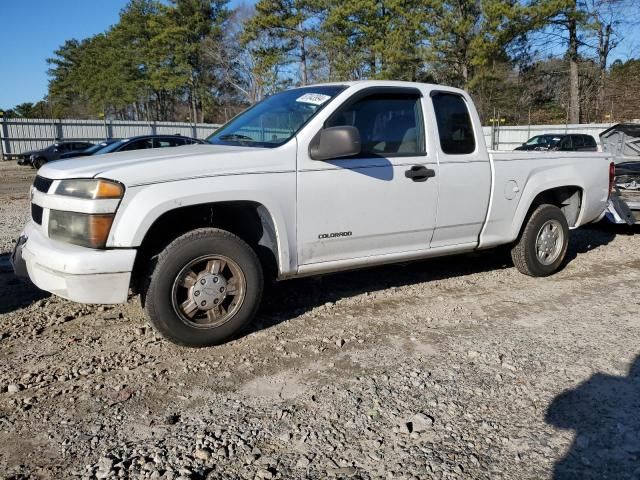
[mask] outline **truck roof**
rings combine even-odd
[[[390,80],[354,80],[356,81],[332,82],[320,83],[295,87],[296,88],[305,88],[317,86],[329,86],[334,85],[351,86],[362,85],[379,86],[402,87],[411,87],[422,88],[426,87],[430,90],[432,89],[449,91],[461,93],[465,91],[458,88],[436,84],[417,82]]]

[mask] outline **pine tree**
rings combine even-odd
[[[255,6],[255,15],[246,22],[244,34],[242,39],[244,44],[251,47],[257,59],[257,68],[267,73],[280,65],[285,66],[295,63],[299,66],[299,76],[301,85],[309,84],[309,58],[317,37],[317,6],[308,0],[259,0]]]

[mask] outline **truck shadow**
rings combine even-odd
[[[298,316],[318,306],[370,292],[376,292],[394,287],[398,287],[514,267],[508,249],[504,247],[485,251],[400,264],[389,265],[327,275],[323,276],[291,280],[270,285],[265,293],[261,312],[243,334],[247,334],[273,326]],[[579,255],[608,244],[617,235],[614,230],[597,227],[572,231],[567,256],[568,263]]]
[[[0,315],[24,308],[41,299],[49,297],[51,294],[39,289],[31,282],[27,279],[22,279],[15,276],[13,272],[6,272],[0,271]]]
[[[606,223],[600,223],[588,226],[571,231],[570,241],[568,247],[566,258],[564,265],[566,265],[577,258],[578,255],[606,245],[612,241],[618,234],[629,234],[625,227]]]
[[[555,464],[553,477],[555,480],[620,479],[640,479],[640,356],[636,356],[626,376],[619,376],[597,373],[575,388],[562,393],[555,398],[547,409],[545,421],[558,429],[574,430],[575,436],[572,445],[564,457]]]
[[[31,282],[27,279],[23,279],[15,276],[10,261],[10,255],[8,254],[0,254],[0,315],[8,313],[28,306],[32,303],[43,298],[51,296],[50,294],[39,289]]]

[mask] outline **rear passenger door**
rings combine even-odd
[[[558,150],[563,151],[572,151],[573,149],[572,137],[571,135],[567,135],[562,138],[558,145]]]
[[[475,132],[483,131],[474,109],[470,108],[465,97],[455,92],[435,91],[431,95],[431,104],[432,124],[436,130],[437,153],[439,164],[439,191],[436,227],[431,244],[432,248],[460,245],[470,245],[476,243],[487,213],[491,191],[491,171],[488,154],[483,138],[476,138]]]
[[[573,149],[575,151],[584,151],[585,149],[584,137],[581,135],[572,135]]]

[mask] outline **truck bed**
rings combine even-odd
[[[581,193],[579,199],[567,199],[568,204],[575,204],[575,218],[569,222],[570,228],[575,228],[599,218],[607,201],[608,189],[609,155],[605,153],[590,152],[497,151],[491,150],[489,154],[492,168],[492,198],[485,225],[480,236],[479,248],[487,248],[512,241],[516,238],[525,215],[535,196],[532,192],[540,192],[558,185],[576,187],[581,192],[590,192],[589,196]]]

